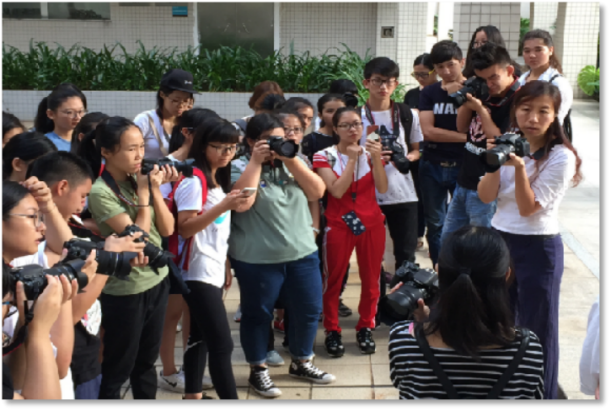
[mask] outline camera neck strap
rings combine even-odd
[[[549,147],[545,147],[545,146],[539,149],[534,153],[530,154],[530,158],[531,158],[536,161],[540,160],[547,152],[551,151],[552,148],[557,145],[562,144],[562,140],[560,138],[556,138],[550,143]]]
[[[391,131],[393,136],[398,137],[400,134],[400,110],[398,105],[391,101],[391,113],[393,125]],[[375,125],[375,121],[373,117],[371,109],[368,101],[364,105],[366,117],[371,125]]]
[[[500,102],[496,103],[489,102],[492,97],[493,96],[489,96],[484,102],[486,105],[496,107],[500,107],[506,104],[514,95],[521,87],[521,85],[516,76],[514,76],[514,81],[507,92],[506,95],[502,98]]]
[[[121,201],[130,206],[135,207],[147,207],[149,206],[141,206],[137,204],[137,197],[138,187],[136,182],[133,176],[128,176],[128,180],[130,183],[134,191],[134,195],[131,200],[126,197],[121,191],[117,183],[109,172],[105,168],[101,173],[100,177],[102,178],[105,183]],[[152,203],[152,192],[151,197],[149,203],[150,206]],[[150,179],[149,181],[149,188],[150,186]]]
[[[88,238],[96,242],[105,241],[105,237],[104,237],[99,234],[95,233],[84,226],[80,222],[73,218],[71,218],[67,221],[73,235],[80,238]]]
[[[10,344],[3,346],[3,357],[9,355],[20,347],[25,341],[27,337],[28,331],[27,327],[33,318],[33,311],[29,307],[27,299],[24,303],[24,307],[25,321],[23,326],[18,330]]]

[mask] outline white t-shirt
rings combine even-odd
[[[190,250],[188,271],[183,270],[182,274],[185,281],[198,281],[213,285],[220,288],[225,284],[225,264],[227,256],[231,217],[231,212],[227,211],[204,229],[194,235]],[[208,190],[205,181],[201,182],[197,177],[182,180],[176,192],[175,200],[178,212],[185,211],[207,211],[221,202],[226,196],[223,190],[219,187]],[[207,199],[202,208],[203,198]],[[182,260],[186,257],[187,253],[185,253]],[[204,189],[204,197],[201,196]]]
[[[575,173],[576,161],[575,155],[564,145],[556,145],[552,149],[547,160],[536,169],[536,162],[528,156],[524,158],[526,170],[536,200],[542,208],[529,217],[521,217],[515,196],[515,168],[511,166],[502,166],[500,170],[500,184],[498,195],[497,209],[492,221],[492,227],[498,230],[514,234],[527,235],[553,235],[559,233],[558,212],[559,206],[568,188]]]
[[[390,163],[385,166],[385,170],[388,178],[388,189],[386,193],[382,194],[376,191],[376,197],[379,205],[386,205],[413,202],[417,202],[418,200],[411,172],[407,174],[402,174]],[[384,125],[390,133],[392,131],[393,123],[391,110],[379,112],[372,112],[373,119],[376,125]],[[419,120],[418,113],[412,110],[413,120],[410,138],[410,143],[418,143],[423,141]],[[361,146],[365,146],[367,134],[367,128],[370,124],[365,113],[365,109],[362,107],[363,134],[361,140]],[[405,132],[401,123],[399,137],[397,140],[404,150],[406,155],[410,151],[408,146],[405,141]]]
[[[539,76],[538,80],[548,82],[552,77],[557,76],[551,83],[559,88],[561,96],[561,103],[558,114],[558,118],[561,125],[562,125],[565,118],[572,106],[573,100],[573,90],[568,80],[559,73],[556,69],[549,67],[546,71]],[[530,74],[529,70],[518,79],[521,85],[526,84],[526,80]]]
[[[145,143],[145,158],[150,159],[161,159],[169,154],[169,147],[170,137],[163,128],[162,122],[155,109],[139,113],[135,118],[134,122],[139,128],[143,135]],[[155,135],[150,123],[149,116],[153,119],[159,138],[162,142],[163,150],[160,148],[158,140]]]
[[[580,363],[580,386],[581,392],[587,395],[595,395],[595,391],[599,384],[600,378],[600,319],[599,298],[598,296],[592,307],[588,318],[587,333],[583,345]]]
[[[46,245],[46,241],[44,241],[39,244],[37,253],[27,256],[17,258],[10,262],[12,267],[17,267],[34,264],[42,266],[44,268],[49,268],[48,260],[44,252]],[[60,385],[62,396],[62,400],[66,400],[75,399],[74,388],[71,370],[69,367],[67,374],[64,378],[60,380]],[[18,312],[9,318],[10,322],[6,321],[3,325],[3,333],[5,333],[12,339],[19,316]],[[57,355],[57,348],[51,343],[55,358]]]

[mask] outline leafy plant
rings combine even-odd
[[[523,44],[523,40],[525,35],[529,30],[530,26],[530,19],[528,18],[521,18],[520,21],[520,29],[519,46],[518,55],[522,55]]]
[[[579,86],[584,93],[589,96],[592,96],[599,93],[599,83],[600,69],[595,67],[592,65],[588,65],[581,70],[578,76],[577,81]]]

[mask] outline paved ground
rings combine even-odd
[[[579,187],[570,189],[561,205],[560,216],[565,244],[565,270],[561,290],[560,317],[560,383],[569,399],[593,399],[579,392],[579,361],[590,308],[599,293],[600,232],[599,227],[600,218],[599,209],[600,192],[599,163],[600,140],[598,103],[590,101],[575,101],[573,108],[574,143],[583,161],[584,180]],[[369,356],[362,356],[357,349],[354,328],[358,317],[354,313],[352,317],[341,319],[346,355],[339,359],[328,358],[324,350],[324,337],[322,327],[318,331],[315,350],[317,355],[314,361],[317,366],[336,375],[337,381],[329,386],[318,386],[292,379],[287,376],[288,365],[271,369],[273,379],[283,392],[281,399],[397,399],[398,393],[390,383],[387,346],[388,327],[382,327],[374,332],[378,350],[376,354]],[[227,295],[226,303],[235,345],[233,361],[240,399],[261,399],[249,389],[247,383],[248,369],[239,340],[239,325],[231,320],[239,302],[239,290],[234,286]],[[353,261],[349,283],[343,301],[355,311],[358,305],[360,288],[356,262]],[[158,399],[180,399],[181,395],[158,390]],[[176,363],[182,364],[181,335],[177,334]],[[418,262],[423,266],[431,266],[425,250],[418,253]],[[281,335],[277,335],[276,346],[288,364],[289,356],[281,350]],[[393,267],[393,261],[390,246],[387,250],[386,266]],[[125,399],[131,399],[131,392],[126,384]],[[208,395],[216,396],[214,390],[209,390]]]

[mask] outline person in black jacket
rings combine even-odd
[[[411,109],[418,109],[420,91],[427,86],[436,83],[438,79],[429,53],[425,53],[415,58],[413,66],[413,71],[410,75],[418,81],[419,86],[411,89],[406,93],[404,100],[404,104],[408,105]]]

